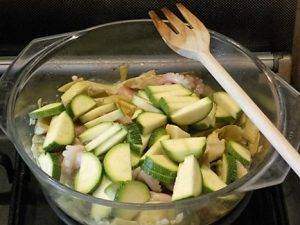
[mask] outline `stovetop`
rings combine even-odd
[[[38,183],[25,164],[15,151],[13,146],[0,130],[0,225],[61,225],[65,224],[72,225],[79,225],[62,213],[52,204],[46,200]],[[300,216],[299,212],[300,204],[300,186],[299,179],[295,174],[291,172],[283,184],[250,192],[241,204],[228,216],[215,225],[223,225],[228,224],[239,225],[300,225]],[[4,162],[10,173],[6,174],[4,168],[1,166]],[[9,160],[13,165],[13,170],[11,167]]]

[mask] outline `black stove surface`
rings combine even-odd
[[[68,217],[52,204],[50,199],[50,204],[45,198],[37,181],[19,156],[16,156],[15,163],[15,170],[12,194],[12,198],[10,203],[8,225],[61,225],[65,224],[70,225],[78,225],[78,223]],[[281,185],[259,190],[249,193],[236,209],[222,220],[214,225],[223,225],[227,224],[240,225],[289,225],[281,186]]]

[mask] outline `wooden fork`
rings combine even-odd
[[[168,46],[181,56],[201,62],[224,89],[240,106],[244,112],[252,121],[271,144],[297,174],[300,178],[300,156],[299,154],[267,117],[244,91],[233,79],[230,75],[214,57],[210,52],[210,35],[207,29],[202,22],[185,7],[180,3],[176,5],[188,24],[187,25],[174,14],[166,8],[163,8],[162,11],[172,27],[172,29],[164,22],[158,16],[154,11],[150,11],[149,14],[155,26],[165,42]]]

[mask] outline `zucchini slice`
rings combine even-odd
[[[160,127],[165,125],[167,121],[167,117],[165,115],[158,113],[148,112],[144,112],[138,115],[136,122],[138,123],[138,124],[143,135],[144,134],[148,134],[152,132],[154,130]]]
[[[200,131],[206,130],[214,127],[215,126],[216,118],[215,116],[216,112],[216,106],[213,102],[213,106],[212,109],[208,115],[203,119],[199,121],[194,124],[191,125],[191,127],[193,130]]]
[[[58,155],[53,153],[41,153],[37,160],[40,167],[43,171],[51,177],[58,180],[60,179],[61,171],[61,164]]]
[[[67,107],[68,110],[67,110],[70,116],[75,119],[92,109],[96,104],[96,103],[93,98],[89,97],[88,95],[80,94],[73,98],[71,102]]]
[[[141,159],[141,157],[135,153],[133,152],[132,151],[130,155],[131,167],[134,168],[138,166]]]
[[[192,92],[181,85],[180,84],[176,84],[174,85],[170,85],[152,86],[148,86],[145,90],[146,93],[148,97],[153,104],[153,105],[158,107],[159,105],[159,101],[162,97],[171,96],[188,96],[192,94]]]
[[[66,106],[71,102],[73,98],[80,94],[85,93],[87,91],[88,87],[87,83],[85,81],[81,81],[74,84],[65,92],[64,93],[61,97],[62,103]]]
[[[105,122],[93,127],[86,130],[82,133],[79,136],[79,138],[82,143],[86,143],[92,140],[102,133],[110,128],[113,124],[112,122]]]
[[[139,108],[143,110],[149,112],[160,113],[162,112],[151,104],[151,103],[144,99],[135,95],[132,99],[132,103],[138,107]]]
[[[175,113],[171,114],[171,120],[175,123],[179,125],[189,125],[201,120],[207,116],[211,110],[213,105],[212,101],[207,97],[204,98],[185,107],[176,111]]]
[[[126,127],[128,132],[127,139],[127,143],[131,144],[130,145],[130,149],[134,152],[139,155],[141,155],[143,150],[143,144],[142,140],[141,133],[137,124],[136,123],[132,123],[132,124],[127,125],[127,127]]]
[[[150,200],[150,192],[147,186],[143,183],[139,181],[128,181],[123,183],[122,184],[118,189],[115,198],[115,200],[119,202],[136,203],[144,203]],[[136,210],[122,209],[115,209],[114,212],[114,216],[127,220],[130,220],[134,218],[134,217],[140,212]]]
[[[149,102],[150,101],[145,91],[144,90],[140,90],[137,92],[137,96],[139,96],[139,97],[144,99],[148,101]]]
[[[226,148],[227,152],[237,159],[239,161],[244,165],[248,165],[251,163],[252,159],[251,160],[251,155],[248,149],[247,149],[243,146],[238,143],[233,141],[230,141],[226,143]]]
[[[204,151],[206,143],[206,137],[191,137],[189,138],[185,138],[175,139],[165,140],[161,141],[161,144],[165,153],[169,156],[169,158],[177,162],[183,162],[186,156],[190,155],[194,155],[197,158],[201,157]]]
[[[142,165],[142,167],[146,168],[153,171],[157,173],[159,173],[165,176],[176,177],[177,172],[178,168],[178,165],[176,164],[167,157],[164,155],[151,155],[146,157]]]
[[[43,146],[44,151],[52,152],[57,151],[63,148],[64,146],[72,143],[74,139],[75,135],[74,125],[72,120],[68,114],[64,111],[59,115],[55,117],[53,117],[50,123],[49,129],[46,136]]]
[[[178,170],[177,176],[175,182],[173,191],[172,200],[173,201],[179,200],[200,195],[200,194],[202,190],[202,179],[199,164],[196,158],[192,155],[190,155],[185,158],[183,163],[180,164]]]
[[[216,111],[215,116],[217,124],[218,123],[222,123],[229,124],[234,122],[236,120],[231,116],[232,115],[220,106],[218,104],[216,107]]]
[[[103,165],[104,163],[104,168],[107,175],[111,180],[115,182],[122,181],[127,181],[132,179],[131,163],[130,156],[131,158],[130,148],[128,143],[122,143],[115,146],[108,151],[104,158]]]
[[[92,204],[90,215],[95,221],[99,221],[105,218],[109,217],[110,214],[112,210],[110,207],[100,205],[96,204]],[[114,200],[114,199],[109,197],[105,192],[105,189],[113,182],[110,180],[104,175],[102,179],[101,183],[98,188],[94,191],[93,196],[99,198],[107,200]]]
[[[204,193],[214,192],[227,186],[225,182],[224,182],[208,167],[204,165],[201,166],[202,182],[203,184],[202,189]]]
[[[108,151],[109,149],[123,141],[126,137],[127,133],[126,129],[123,128],[120,130],[111,137],[110,138],[106,140],[96,148],[95,147],[94,153],[97,157],[98,156]]]
[[[151,134],[148,145],[150,147],[154,144],[163,136],[167,134],[166,131],[164,127],[160,127],[160,128],[155,129]]]
[[[84,193],[90,193],[94,191],[98,186],[101,181],[102,170],[102,166],[100,160],[93,154],[88,152],[84,152],[81,157],[81,159],[80,168],[75,177],[74,185],[74,189],[79,192]]]
[[[222,108],[227,110],[226,111],[235,119],[238,119],[240,116],[242,112],[242,111],[238,104],[230,97],[228,93],[224,92],[217,92],[213,94],[213,96],[214,102]]]
[[[179,127],[175,125],[167,124],[166,126],[166,130],[167,134],[169,134],[171,138],[171,139],[186,138],[190,137],[190,134],[186,132]]]
[[[121,184],[116,193],[115,200],[119,201],[117,202],[137,203],[142,203],[147,202],[150,198],[150,192],[147,186],[143,183],[139,181],[126,181]]]
[[[172,92],[176,90],[180,90],[185,89],[181,84],[170,84],[168,85],[158,85],[148,86],[147,89],[148,90],[152,92],[152,93],[167,92]]]
[[[116,109],[116,107],[114,103],[111,103],[107,104],[97,107],[86,113],[79,118],[82,123],[86,123],[101,116],[105,115],[105,114],[110,112]]]
[[[237,165],[237,178],[239,179],[244,176],[248,173],[248,169],[242,164],[238,161],[236,161]]]
[[[144,111],[140,109],[136,109],[134,113],[131,118],[133,120],[137,118],[139,114],[140,114]]]
[[[51,103],[44,106],[29,113],[29,116],[34,119],[42,118],[46,117],[50,117],[53,116],[58,115],[62,112],[64,111],[64,107],[62,103],[57,102],[55,103]]]
[[[154,178],[164,183],[171,184],[173,183],[176,177],[178,166],[173,162],[163,155],[152,155],[146,157],[141,166],[142,170]]]
[[[107,186],[105,190],[106,195],[110,197],[109,198],[114,200],[118,189],[119,189],[121,185],[123,185],[124,182],[123,181],[121,182],[114,182]]]
[[[158,173],[152,170],[145,166],[142,166],[142,170],[149,175],[158,180],[162,182],[163,184],[170,185],[174,184],[174,183],[176,176],[167,176],[160,173]]]
[[[141,159],[143,160],[147,157],[145,156],[156,155],[160,155],[164,153],[163,150],[163,149],[160,142],[164,140],[166,140],[170,139],[170,136],[168,135],[164,135],[160,137],[148,150],[142,157]]]
[[[198,97],[190,95],[191,96],[179,96],[169,95],[165,95],[167,96],[163,97],[164,100],[169,103],[181,103],[183,102],[188,103],[192,103],[197,101],[200,100]]]
[[[84,124],[85,127],[90,128],[99,124],[99,123],[106,122],[113,122],[124,117],[122,110],[118,109],[111,112],[99,117]]]
[[[194,102],[167,102],[163,96],[159,101],[159,107],[163,110],[165,114],[169,115],[179,110],[180,109],[185,107],[193,103]]]
[[[233,182],[237,179],[237,168],[236,159],[232,156],[228,154],[223,154],[222,159],[220,162],[219,169],[218,167],[219,174],[218,174],[221,178],[226,184],[229,184]]]
[[[120,130],[122,129],[122,126],[116,123],[113,124],[113,125],[109,127],[106,131],[101,133],[95,138],[87,144],[85,146],[86,151],[90,151],[93,150],[110,138]]]

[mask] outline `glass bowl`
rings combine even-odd
[[[111,83],[119,80],[118,67],[124,63],[128,65],[130,77],[136,76],[150,69],[156,69],[157,73],[191,71],[201,76],[205,83],[217,90],[221,88],[200,63],[180,57],[171,51],[164,43],[149,20],[132,20],[106,24],[75,32],[35,39],[24,49],[1,78],[0,83],[0,117],[1,127],[13,143],[21,156],[41,184],[45,194],[49,197],[68,215],[83,224],[138,224],[142,225],[151,224],[209,224],[221,218],[230,212],[239,202],[248,191],[281,183],[285,178],[289,170],[288,166],[276,152],[265,142],[265,150],[255,156],[253,165],[247,175],[224,188],[216,192],[189,199],[171,203],[139,204],[114,202],[97,198],[77,192],[51,178],[40,169],[34,161],[30,148],[33,129],[29,124],[28,112],[34,108],[39,97],[48,103],[58,98],[56,88],[70,80],[71,75],[79,75],[87,79],[99,80]],[[272,121],[288,138],[295,148],[299,149],[299,142],[300,132],[297,126],[299,122],[299,93],[266,67],[250,52],[234,41],[218,33],[211,31],[211,49],[213,53],[225,68]],[[123,210],[126,218],[117,218],[113,215],[115,210]],[[91,214],[91,208],[98,208],[98,214]],[[111,211],[108,217],[102,215],[105,210]]]

